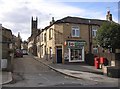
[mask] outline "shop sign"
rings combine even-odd
[[[70,46],[74,47],[75,45],[75,43],[73,42],[69,42],[69,46]]]
[[[68,47],[82,47],[84,44],[84,42],[74,42],[76,41],[72,42],[74,41],[69,41],[68,43]]]

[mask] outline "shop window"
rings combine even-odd
[[[71,49],[71,61],[74,60],[82,60],[82,49]]]
[[[80,30],[78,26],[73,26],[72,29],[72,37],[80,37]]]
[[[65,61],[68,61],[69,59],[69,49],[66,49],[64,56]]]

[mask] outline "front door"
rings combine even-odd
[[[57,56],[56,54],[57,58],[57,63],[62,63],[62,50],[63,49],[59,48],[57,50]]]

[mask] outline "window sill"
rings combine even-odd
[[[81,37],[79,36],[70,36],[73,37]]]
[[[80,38],[81,39],[83,37],[70,37],[73,38]]]

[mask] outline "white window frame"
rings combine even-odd
[[[97,26],[92,26],[92,36],[93,38],[96,37],[97,33],[97,28],[98,30]]]
[[[92,29],[92,37],[96,37],[97,33],[97,29]]]
[[[84,45],[82,48],[82,60],[71,60],[71,50],[72,49],[68,48],[69,52],[69,62],[81,62],[85,61],[84,58]]]
[[[79,26],[72,26],[71,31],[72,38],[73,37],[80,37],[80,30]],[[73,35],[73,30],[75,30],[75,35]],[[76,34],[78,34],[77,31],[79,32],[79,35]]]

